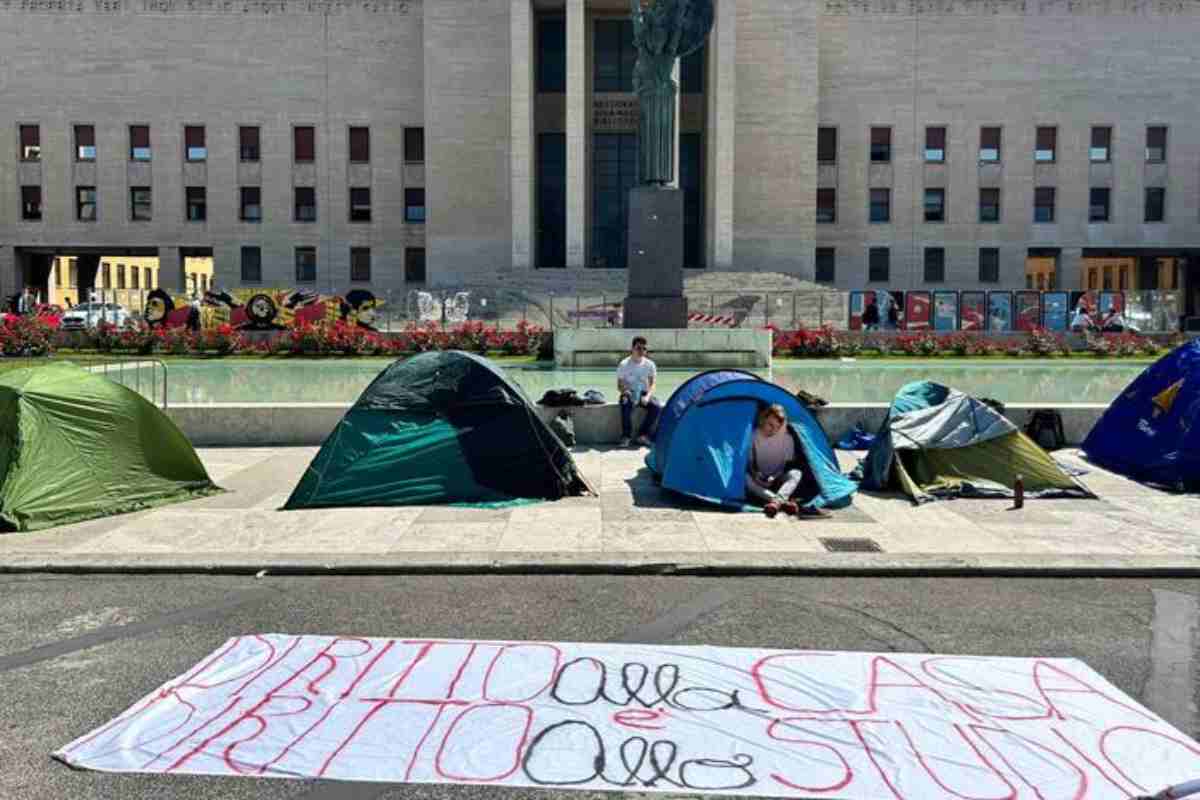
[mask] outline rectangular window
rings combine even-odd
[[[411,223],[424,223],[426,219],[425,194],[424,188],[405,188],[405,221]]]
[[[298,222],[313,222],[317,221],[316,191],[314,187],[294,187],[294,220]]]
[[[1098,163],[1110,161],[1111,153],[1111,139],[1112,131],[1111,127],[1093,127],[1091,130],[1091,145],[1089,151],[1089,161]]]
[[[537,57],[537,91],[545,93],[566,93],[566,22],[563,18],[539,19],[538,28]]]
[[[22,186],[21,191],[22,213],[22,219],[28,221],[40,221],[42,218],[42,192],[40,186]]]
[[[139,268],[136,266],[130,266],[130,285],[132,289],[140,289],[140,277],[141,273]]]
[[[150,187],[131,187],[130,191],[131,211],[131,219],[134,221],[150,221],[152,218],[152,195]]]
[[[831,224],[836,222],[836,189],[830,188],[822,188],[817,190],[816,209],[816,222],[822,224]]]
[[[206,187],[185,187],[186,203],[186,217],[188,221],[197,222],[206,220]]]
[[[300,283],[311,283],[316,281],[317,264],[315,247],[296,247],[295,252],[295,280]]]
[[[836,163],[837,159],[837,128],[833,127],[818,127],[818,137],[817,154],[819,163]]]
[[[1001,161],[1002,149],[1002,129],[998,127],[981,127],[979,161],[985,163],[993,163]]]
[[[40,126],[36,125],[21,125],[19,128],[20,150],[20,161],[35,162],[40,161]]]
[[[90,125],[75,125],[74,129],[76,149],[76,161],[94,161],[96,157],[95,137],[94,126]]]
[[[999,249],[990,247],[980,248],[979,255],[979,281],[983,283],[999,283],[1000,260]]]
[[[371,278],[371,252],[369,248],[351,248],[350,253],[350,280],[353,282],[370,282]]]
[[[102,276],[102,288],[113,288],[112,265],[108,263],[104,263],[101,270]]]
[[[1036,129],[1035,162],[1056,162],[1057,128],[1052,126],[1041,126]]]
[[[705,92],[705,67],[707,59],[707,49],[704,45],[680,59],[679,69],[680,73],[679,83],[681,92],[687,94],[699,94]]]
[[[201,162],[207,160],[206,134],[204,126],[185,126],[184,132],[185,146],[185,159],[190,162]]]
[[[593,72],[593,92],[633,92],[633,73],[637,58],[632,20],[598,20],[594,22]]]
[[[294,163],[311,163],[315,161],[315,128],[311,126],[298,126],[293,129],[294,149]]]
[[[1055,199],[1056,191],[1054,187],[1036,187],[1035,191],[1034,206],[1034,223],[1053,223],[1055,219]]]
[[[350,127],[349,132],[349,159],[351,163],[370,163],[370,138],[369,127]]]
[[[925,161],[929,163],[944,163],[946,155],[946,127],[926,127]]]
[[[815,255],[815,280],[819,283],[833,283],[835,280],[835,248],[817,248]]]
[[[126,268],[124,264],[118,264],[116,272],[117,278],[117,283],[116,288],[121,289],[126,289]]]
[[[874,188],[870,190],[870,197],[869,218],[871,223],[886,223],[890,222],[890,188]]]
[[[981,188],[979,202],[979,223],[998,223],[1000,220],[1000,189],[996,188]]]
[[[885,163],[891,161],[891,128],[885,127],[872,127],[870,131],[870,161],[876,163]]]
[[[370,188],[350,188],[350,213],[349,218],[351,222],[371,222],[371,192]]]
[[[1145,222],[1165,222],[1165,188],[1159,187],[1150,187],[1145,190]]]
[[[1146,162],[1159,163],[1166,161],[1167,135],[1167,128],[1164,126],[1148,126],[1147,131],[1146,156]]]
[[[261,248],[256,246],[243,246],[241,249],[241,280],[244,282],[257,283],[262,281],[261,253]]]
[[[151,150],[150,127],[145,125],[134,125],[129,127],[130,147],[130,160],[135,161],[147,161],[151,160]]]
[[[76,209],[76,217],[78,221],[91,222],[96,221],[97,213],[96,188],[93,186],[77,186]]]
[[[945,281],[945,253],[943,248],[937,247],[927,247],[924,252],[924,281],[927,283],[940,283]]]
[[[945,188],[926,188],[924,195],[924,221],[940,223],[945,221]]]
[[[424,129],[421,127],[410,127],[404,129],[404,159],[406,163],[423,163],[425,159],[424,148]]]
[[[257,223],[262,222],[261,187],[240,187],[240,211],[239,218],[243,221]]]
[[[869,267],[868,282],[887,283],[890,278],[890,250],[886,247],[874,247],[869,249]]]
[[[257,162],[261,159],[260,142],[260,128],[256,126],[239,126],[239,160],[246,162]]]
[[[405,273],[404,277],[406,283],[425,283],[426,279],[426,269],[425,248],[407,248],[405,251]]]
[[[149,267],[144,267],[143,270],[144,284],[144,288],[148,289],[152,289],[154,288],[152,272]]]
[[[1089,211],[1089,222],[1093,223],[1108,222],[1110,217],[1110,189],[1106,188],[1090,188]]]

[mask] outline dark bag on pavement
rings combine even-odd
[[[585,391],[582,397],[583,403],[587,405],[603,405],[607,403],[606,397],[601,391],[594,389],[590,389]]]
[[[796,392],[795,396],[807,409],[816,409],[828,405],[828,401],[805,390],[801,389]]]
[[[575,446],[576,442],[576,437],[574,429],[573,420],[568,412],[563,411],[553,418],[548,424],[551,430],[563,444],[564,446],[571,447]]]
[[[1040,409],[1032,412],[1029,421],[1026,426],[1025,432],[1032,440],[1045,450],[1050,451],[1063,448],[1067,444],[1061,415],[1059,411],[1051,409]]]
[[[547,390],[539,402],[539,404],[549,407],[571,407],[584,405],[584,401],[577,394],[575,389],[566,388]]]

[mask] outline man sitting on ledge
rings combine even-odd
[[[661,405],[653,396],[657,373],[656,364],[646,356],[648,340],[638,335],[632,341],[631,354],[619,363],[617,371],[617,382],[621,413],[622,435],[620,447],[629,447],[632,430],[632,417],[635,406],[645,407],[645,415],[636,440],[639,445],[650,446],[649,436],[661,411]]]

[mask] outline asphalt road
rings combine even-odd
[[[379,636],[660,643],[1081,658],[1121,689],[1196,736],[1193,636],[1187,635],[1200,597],[1200,581],[1089,579],[955,579],[420,576],[410,577],[251,578],[188,576],[33,576],[0,577],[0,798],[26,800],[45,798],[304,798],[308,800],[391,800],[395,798],[587,798],[590,793],[449,786],[421,786],[104,774],[73,770],[48,757],[53,750],[116,716],[144,694],[185,671],[234,634],[275,632]]]

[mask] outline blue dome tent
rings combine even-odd
[[[1200,340],[1192,340],[1169,353],[1145,370],[1113,402],[1087,436],[1081,448],[1090,460],[1112,471],[1140,481],[1186,491],[1200,491]]]
[[[848,504],[857,485],[841,473],[824,431],[813,415],[789,391],[747,372],[736,370],[717,370],[696,375],[673,392],[662,413],[652,449],[645,461],[663,487],[698,499],[727,506],[746,507],[745,481],[756,415],[762,407],[777,403],[786,410],[791,427],[811,468],[812,483],[807,483],[816,493],[804,503],[812,507],[838,507]]]

